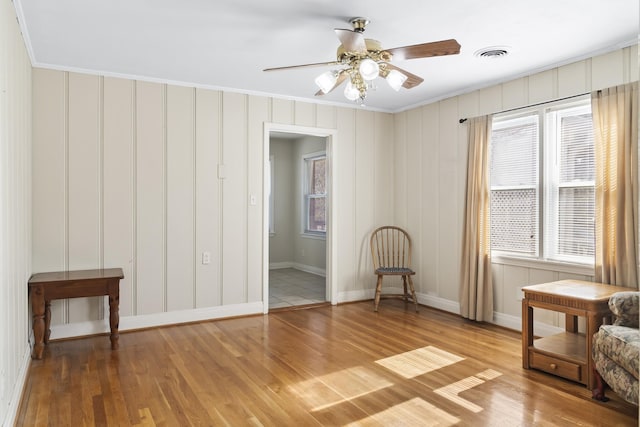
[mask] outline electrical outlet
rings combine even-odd
[[[207,265],[210,264],[211,260],[211,256],[210,252],[206,251],[204,252],[202,252],[202,263],[203,265]]]

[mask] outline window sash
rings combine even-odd
[[[303,234],[318,235],[324,236],[326,232],[326,154],[324,153],[314,153],[304,157],[305,175],[304,200],[305,198],[304,211],[304,227]],[[318,176],[318,169],[321,165],[324,175],[321,182],[317,182]]]

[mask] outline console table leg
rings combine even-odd
[[[51,317],[51,301],[45,301],[44,322],[44,326],[45,330],[44,335],[44,344],[48,344],[50,339],[51,329],[50,331]]]
[[[110,337],[112,350],[118,349],[119,345],[119,331],[118,333],[119,325],[119,294],[109,294],[110,320],[110,325],[111,333]],[[116,282],[116,288],[118,285]]]
[[[530,365],[529,360],[529,348],[533,343],[533,307],[529,306],[528,299],[523,298],[522,303],[522,361],[524,369],[529,369]]]
[[[44,347],[45,317],[45,304],[43,290],[41,287],[34,287],[31,292],[31,298],[33,317],[34,346],[32,354],[32,359],[42,359]]]

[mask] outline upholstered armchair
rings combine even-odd
[[[615,318],[612,325],[602,325],[593,338],[592,355],[594,362],[597,386],[593,391],[593,398],[602,401],[607,401],[604,391],[605,382],[616,393],[624,399],[638,406],[639,390],[640,336],[639,322],[640,292],[621,292],[612,295],[609,301],[609,307]]]

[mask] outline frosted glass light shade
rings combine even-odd
[[[407,79],[407,76],[403,74],[396,70],[391,70],[388,74],[386,78],[386,79],[388,83],[395,91],[399,91],[403,84]]]
[[[327,71],[318,76],[315,80],[316,84],[324,94],[328,93],[334,86],[337,80],[337,73],[334,71]]]
[[[363,79],[369,81],[375,79],[379,74],[379,67],[377,63],[371,59],[368,58],[361,61],[359,67],[359,71]]]
[[[349,81],[346,86],[344,92],[345,97],[350,101],[354,101],[359,98],[360,94],[359,90]]]

